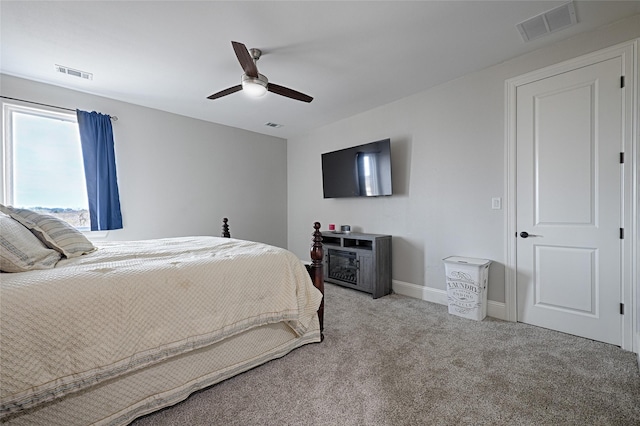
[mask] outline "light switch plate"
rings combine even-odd
[[[501,198],[499,197],[494,197],[493,199],[492,197],[491,203],[492,209],[496,209],[497,210],[501,209]]]

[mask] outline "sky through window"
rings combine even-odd
[[[78,128],[75,122],[15,111],[12,115],[13,145],[13,182],[14,196],[13,203],[16,207],[31,208],[35,207],[56,208],[87,209],[88,205]]]

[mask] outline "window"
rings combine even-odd
[[[4,135],[3,142],[3,196],[4,204],[32,210],[57,217],[82,230],[90,230],[88,203],[80,139],[76,117],[74,113],[63,113],[9,104],[5,104],[3,110]]]

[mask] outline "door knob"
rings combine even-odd
[[[524,231],[523,230],[520,234],[521,239],[522,238],[535,237],[541,237],[541,235],[529,234],[528,232]]]

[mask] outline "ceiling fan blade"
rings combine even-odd
[[[289,88],[272,83],[268,83],[267,90],[276,94],[297,100],[309,103],[313,100],[313,98],[300,92],[294,90]]]
[[[242,90],[242,86],[241,85],[237,85],[226,89],[211,95],[206,98],[213,100],[236,92]]]
[[[253,59],[245,45],[243,43],[232,41],[232,45],[240,64],[242,67],[246,75],[250,77],[257,78],[258,76],[258,72],[257,67]]]

